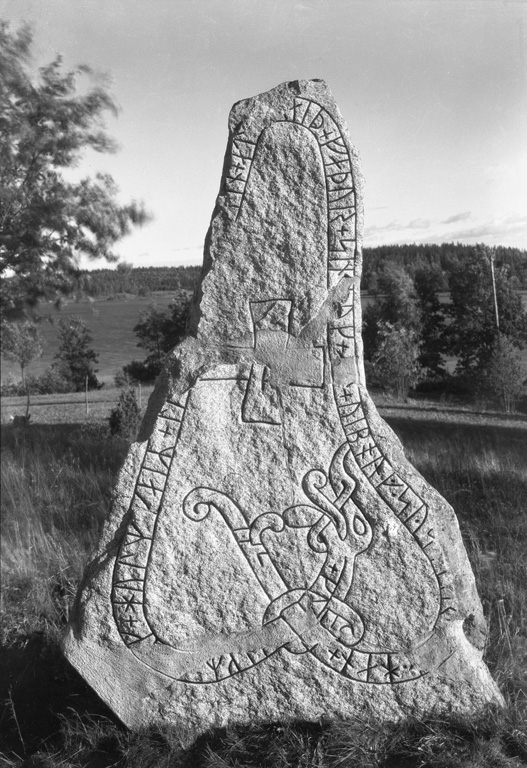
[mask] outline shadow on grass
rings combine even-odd
[[[0,742],[2,749],[22,757],[53,744],[59,734],[63,718],[74,715],[106,718],[117,725],[117,720],[113,714],[64,658],[57,643],[46,637],[43,632],[34,632],[30,636],[19,638],[17,643],[0,649]]]
[[[105,730],[94,726],[91,733],[78,730],[78,723],[70,723],[69,739],[61,752],[40,751],[17,765],[21,768],[53,768],[66,765],[70,768],[159,768],[348,768],[461,768],[519,768],[526,765],[527,754],[521,736],[499,712],[490,712],[482,717],[468,722],[452,719],[417,721],[412,719],[398,724],[376,724],[358,720],[327,724],[298,722],[241,728],[218,729],[203,735],[188,749],[182,749],[175,729],[170,727],[159,729],[151,728],[129,733],[119,731],[107,722]]]
[[[515,427],[418,420],[396,416],[389,416],[384,419],[399,437],[409,459],[431,484],[439,490],[455,508],[461,520],[472,518],[476,515],[482,520],[482,511],[494,507],[493,514],[497,513],[495,506],[499,504],[499,517],[504,518],[504,513],[521,513],[527,508],[527,471],[525,458],[527,454],[527,430]]]
[[[411,417],[383,415],[384,420],[393,428],[402,440],[415,438],[421,436],[433,437],[440,440],[449,439],[453,436],[464,434],[467,440],[490,441],[496,444],[513,439],[522,440],[525,446],[527,442],[527,430],[523,424],[523,419],[519,420],[516,416],[506,420],[519,426],[506,426],[499,424],[482,424],[468,423],[462,420],[458,422],[426,419],[426,412],[416,408],[417,413],[423,414],[421,419],[415,419]],[[410,409],[401,408],[402,413]],[[499,417],[502,422],[506,414]],[[525,422],[527,427],[527,418]]]

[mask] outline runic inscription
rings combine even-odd
[[[319,146],[324,171],[328,212],[328,286],[333,287],[343,275],[354,273],[357,242],[356,233],[356,192],[353,175],[353,165],[348,145],[337,123],[326,108],[312,100],[304,98],[295,98],[290,109],[285,112],[283,117],[275,116],[265,123],[266,127],[273,122],[290,122],[304,128],[314,136]],[[245,129],[235,135],[232,142],[231,161],[225,184],[228,207],[238,216],[242,208],[253,161],[256,155],[262,131],[254,138],[249,138]]]

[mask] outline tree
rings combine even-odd
[[[29,321],[20,322],[3,322],[1,333],[1,346],[2,356],[8,359],[16,361],[20,365],[22,382],[24,390],[26,386],[25,370],[29,364],[42,355],[42,338],[39,327],[35,322]]]
[[[498,337],[495,343],[491,354],[482,371],[480,387],[483,394],[498,402],[504,411],[511,412],[519,398],[527,393],[527,371],[522,362],[517,349],[506,337]]]
[[[139,320],[133,330],[139,339],[138,345],[149,352],[143,364],[136,361],[123,368],[133,378],[144,380],[141,374],[141,370],[147,372],[150,378],[159,375],[165,356],[184,337],[190,309],[190,301],[185,296],[179,296],[166,310],[158,309],[155,304],[151,304],[147,309],[140,313]]]
[[[527,314],[522,306],[521,297],[514,288],[510,278],[510,272],[507,265],[498,265],[495,271],[496,294],[499,320],[499,331],[496,322],[490,259],[491,251],[483,245],[479,245],[465,263],[454,266],[450,276],[451,301],[448,310],[451,321],[446,333],[446,338],[449,352],[458,357],[456,372],[471,377],[477,377],[489,361],[500,335],[517,348],[522,348],[527,342]]]
[[[90,346],[93,339],[88,327],[80,317],[73,316],[59,320],[58,324],[60,341],[59,349],[55,357],[54,367],[60,375],[70,383],[73,391],[83,391],[87,381],[89,389],[99,388],[102,386],[97,379],[95,366],[98,361],[98,355]]]
[[[406,400],[409,390],[416,385],[422,376],[422,370],[419,364],[420,347],[415,332],[407,328],[394,326],[389,323],[383,323],[379,330],[379,343],[375,354],[368,367],[374,383],[383,388],[396,394],[398,398]]]
[[[363,337],[365,357],[368,360],[373,360],[382,341],[386,323],[395,328],[404,328],[415,333],[419,332],[421,325],[421,310],[417,293],[412,278],[405,270],[396,266],[389,266],[382,275],[379,281],[380,296],[366,308],[364,315]]]
[[[420,313],[421,323],[419,331],[420,347],[418,362],[427,377],[445,376],[446,372],[444,365],[445,341],[445,305],[439,300],[439,292],[443,286],[443,277],[440,271],[431,269],[416,270],[414,281]]]
[[[170,345],[167,339],[171,335],[170,322],[170,316],[167,310],[160,309],[154,304],[150,304],[148,308],[140,313],[138,321],[133,330],[139,340],[138,345],[148,351],[147,361],[160,367],[165,354],[169,351],[174,344]]]
[[[105,84],[98,82],[93,71],[86,64],[68,72],[63,71],[60,57],[33,73],[30,66],[32,33],[27,25],[12,34],[7,23],[0,21],[0,214],[0,248],[1,308],[5,316],[16,316],[43,297],[57,298],[71,290],[79,255],[117,261],[113,246],[135,226],[143,224],[148,218],[142,204],[135,202],[123,205],[117,202],[117,187],[110,175],[102,174],[76,182],[66,180],[62,171],[77,165],[84,151],[113,152],[117,146],[105,131],[103,117],[107,112],[116,113],[116,108]],[[81,78],[88,87],[79,91]]]

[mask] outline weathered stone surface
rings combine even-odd
[[[359,285],[361,262],[362,180],[357,156],[331,94],[322,80],[287,83],[233,107],[222,184],[207,240],[201,284],[194,302],[189,337],[174,350],[149,404],[138,442],[133,445],[118,481],[113,512],[106,525],[96,557],[88,569],[64,643],[67,657],[127,725],[173,722],[187,740],[210,727],[267,720],[373,717],[382,721],[441,712],[473,713],[502,699],[481,658],[485,627],[475,584],[452,509],[407,461],[398,439],[379,416],[366,391],[361,350]]]

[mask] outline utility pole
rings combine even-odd
[[[499,339],[499,333],[500,329],[499,322],[499,317],[496,286],[495,275],[494,263],[495,257],[495,252],[493,248],[489,248],[488,250],[490,261],[491,272],[493,289],[494,305],[496,326],[498,334],[498,341]]]

